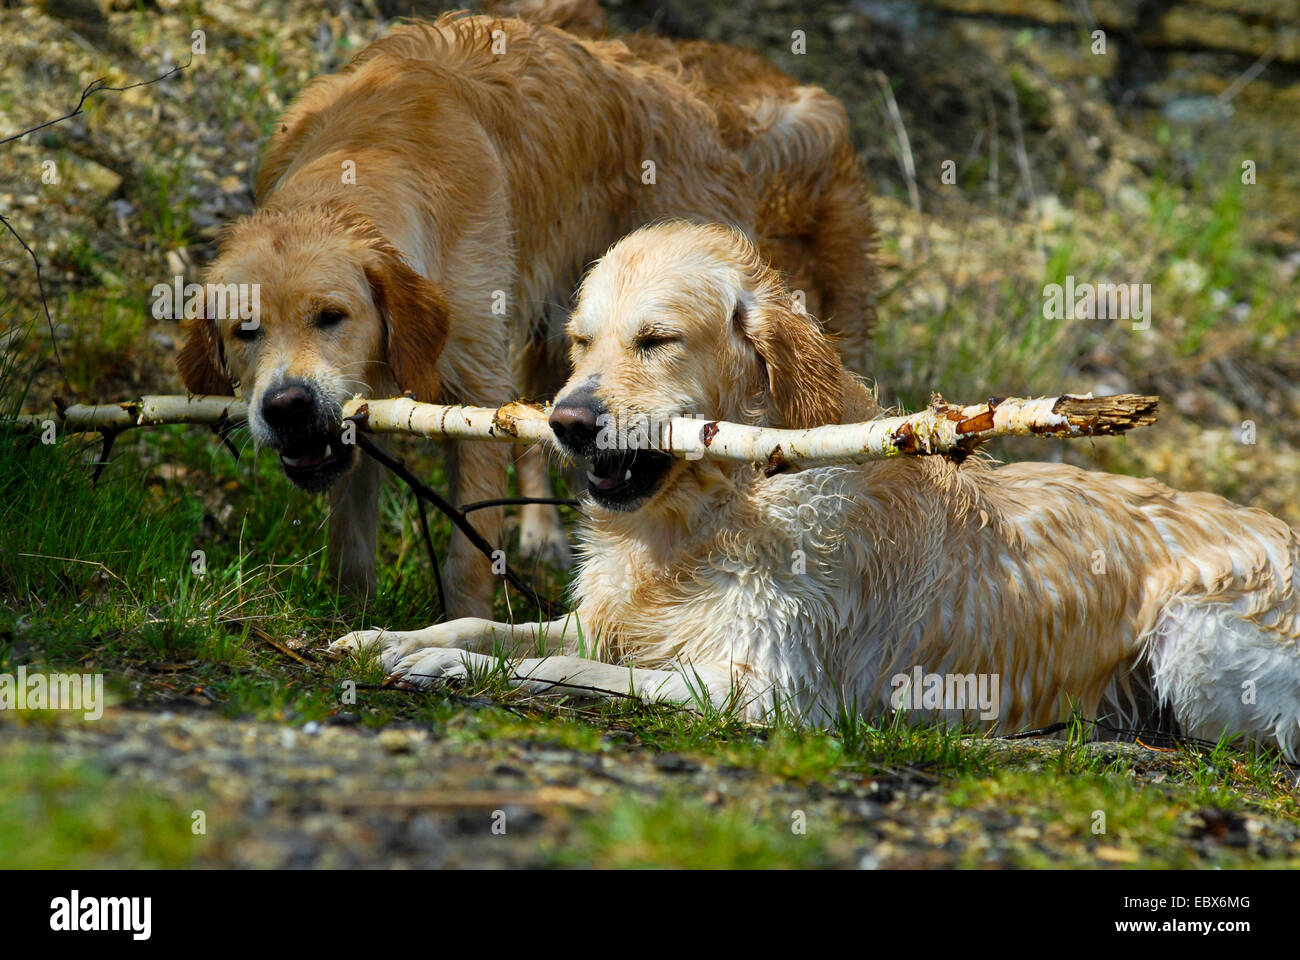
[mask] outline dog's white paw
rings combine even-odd
[[[391,671],[398,662],[415,650],[427,645],[427,640],[417,632],[413,633],[380,629],[356,631],[349,633],[330,644],[327,653],[335,657],[354,654],[360,657],[378,659],[385,670]]]
[[[376,652],[383,637],[387,631],[380,629],[355,631],[349,633],[332,642],[326,650],[327,654],[338,657],[353,653],[358,654],[364,654],[368,652]]]
[[[491,660],[480,655],[457,649],[437,648],[426,648],[406,655],[391,668],[389,678],[396,686],[404,688],[425,689],[440,681],[467,677],[469,668],[476,660]]]

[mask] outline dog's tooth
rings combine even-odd
[[[332,450],[331,446],[327,444],[324,451],[323,458],[327,458],[331,456]]]
[[[632,477],[632,471],[629,467],[625,474],[624,481],[630,480]]]
[[[290,467],[296,467],[299,462],[299,458],[292,458],[281,454],[280,458],[283,464]]]

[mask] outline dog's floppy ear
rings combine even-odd
[[[765,365],[772,405],[782,427],[800,429],[839,422],[843,412],[843,367],[834,345],[808,313],[794,308],[790,295],[782,289],[779,294],[754,298],[743,295],[737,302],[734,319],[744,338],[752,344]]]
[[[177,366],[184,385],[191,394],[225,396],[233,395],[233,384],[226,372],[222,360],[222,346],[215,322],[210,318],[199,316],[187,321],[185,331],[186,338],[177,358]]]
[[[377,306],[385,324],[387,361],[400,390],[414,395],[417,400],[428,402],[437,401],[441,388],[437,364],[448,334],[450,322],[446,304],[439,289],[405,263],[391,244],[384,242],[372,247],[377,256],[364,268]]]

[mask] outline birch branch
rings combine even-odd
[[[243,401],[232,397],[211,396],[155,395],[118,403],[98,405],[64,405],[55,400],[63,428],[70,432],[118,432],[135,427],[168,424],[239,425],[247,420],[247,407]],[[8,421],[21,433],[40,433],[44,428],[45,422],[54,418],[36,415],[20,415]]]
[[[1156,422],[1158,397],[1125,394],[1102,397],[1067,395],[1038,399],[998,398],[967,406],[951,405],[935,394],[926,410],[910,415],[799,430],[764,428],[728,422],[675,417],[650,430],[649,445],[678,457],[764,463],[769,474],[831,462],[868,462],[903,455],[944,455],[961,460],[982,443],[1000,436],[1080,437],[1113,435]],[[528,443],[552,439],[546,407],[517,401],[496,409],[426,404],[403,398],[369,401],[356,398],[344,406],[344,416],[354,418],[362,428],[375,433],[408,433],[435,439],[470,439]]]
[[[763,463],[771,473],[831,462],[868,462],[903,455],[943,455],[960,460],[984,442],[1004,435],[1068,438],[1115,435],[1157,421],[1158,397],[1127,394],[1101,397],[1067,395],[1044,398],[996,398],[970,405],[949,404],[936,394],[927,409],[909,415],[799,430],[757,427],[720,421],[673,417],[641,433],[647,445],[681,458]],[[496,408],[421,403],[407,398],[372,400],[356,397],[344,405],[343,416],[373,434],[413,434],[431,439],[532,443],[552,440],[548,407],[518,400]],[[97,406],[73,405],[60,411],[65,430],[117,432],[134,427],[170,423],[236,425],[247,419],[247,405],[231,397],[146,396],[134,401]],[[38,433],[45,418],[26,416],[17,418],[18,429]]]

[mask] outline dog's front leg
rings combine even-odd
[[[576,617],[572,615],[547,622],[511,624],[466,618],[413,631],[368,630],[350,633],[331,644],[329,651],[334,654],[378,655],[385,670],[406,686],[427,687],[437,680],[497,669],[505,657],[511,685],[537,695],[562,695],[586,700],[627,697],[681,704],[698,710],[721,709],[734,703],[743,708],[730,669],[684,665],[671,671],[618,666],[575,655],[589,652],[590,640],[579,631]],[[542,655],[516,660],[521,653],[534,653]]]
[[[676,704],[702,712],[725,709],[733,703],[744,706],[729,670],[706,666],[684,665],[675,670],[645,669],[619,666],[573,656],[548,656],[505,663],[509,685],[537,696],[558,696],[588,700],[627,698]],[[410,654],[397,662],[391,672],[401,687],[426,688],[438,680],[463,677],[473,673],[488,673],[501,668],[502,661],[494,656],[462,650],[427,648]]]
[[[375,561],[379,493],[383,478],[382,466],[365,456],[359,456],[356,465],[336,482],[330,490],[331,510],[328,523],[328,561],[341,587],[360,597],[374,596],[376,584]]]
[[[478,618],[465,618],[408,631],[377,629],[357,631],[347,634],[330,645],[329,652],[338,655],[349,653],[377,655],[387,671],[392,672],[401,661],[413,655],[433,649],[450,649],[515,658],[527,654],[557,653],[566,654],[586,652],[576,619],[571,615],[551,621],[516,624],[501,623]]]
[[[492,558],[487,557],[458,530],[453,530],[448,559],[444,567],[444,583],[447,618],[491,617],[495,586],[507,560],[502,547],[503,509],[496,507],[476,511],[469,515],[469,521],[492,547],[495,554]],[[507,476],[511,447],[505,443],[459,442],[451,445],[455,501],[458,506],[476,501],[502,498],[507,495]]]
[[[584,699],[604,699],[632,697],[648,702],[665,702],[686,706],[701,712],[724,709],[740,693],[729,670],[710,666],[681,665],[672,670],[625,667],[572,656],[521,659],[513,664],[512,685],[536,695],[558,695]]]

